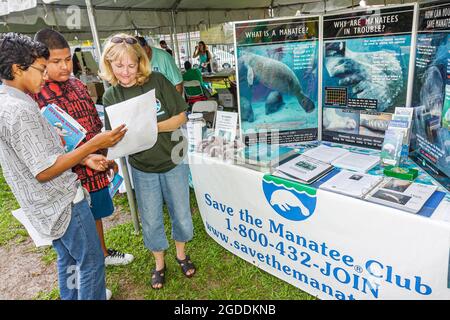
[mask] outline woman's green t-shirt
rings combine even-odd
[[[152,72],[147,82],[141,86],[123,87],[119,84],[108,88],[103,96],[103,101],[105,108],[146,93],[154,88],[157,102],[157,121],[160,122],[166,120],[187,110],[188,106],[181,95],[177,92],[174,86],[161,74],[157,72]],[[172,159],[172,151],[177,145],[176,154],[177,159],[181,159],[184,157],[185,143],[186,143],[181,134],[170,132],[158,133],[158,137],[155,145],[149,149],[129,156],[129,164],[142,172],[161,173],[166,172],[174,168],[179,163],[175,163]],[[105,128],[110,131],[111,127],[106,111],[105,114]]]

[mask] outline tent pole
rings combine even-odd
[[[188,61],[192,62],[191,59],[192,52],[191,49],[191,45],[190,30],[190,26],[188,26],[187,41],[188,39],[187,51],[188,49],[187,56]]]
[[[133,222],[136,235],[139,232],[139,221],[137,215],[136,207],[134,199],[134,194],[133,190],[131,186],[130,179],[126,162],[125,158],[121,158],[120,160],[123,172],[125,184],[127,192],[127,196],[131,212]],[[86,4],[89,21],[93,37],[94,42],[96,49],[96,53],[99,59],[101,58],[101,48],[95,18],[92,4],[91,0],[85,0]],[[105,81],[103,83],[106,90],[107,86]]]
[[[87,12],[91,30],[92,33],[95,46],[95,50],[98,58],[99,60],[101,57],[101,51],[100,42],[98,34],[96,22],[95,18],[92,4],[91,0],[85,0]]]
[[[122,170],[123,177],[124,179],[127,196],[128,201],[131,213],[135,234],[139,234],[140,227],[136,207],[134,195],[134,191],[131,184],[131,180],[129,174],[126,158],[122,157],[121,159],[120,157],[120,162]]]
[[[176,32],[175,14],[173,10],[171,11],[172,19],[172,29],[173,35],[175,38],[175,44],[178,60],[178,64],[179,68],[181,68],[181,64],[180,53],[179,49],[177,31]]]
[[[173,26],[170,26],[169,28],[170,32],[171,46],[173,50],[174,48],[174,55],[175,53],[175,46],[174,35]],[[175,57],[174,58],[175,60]]]

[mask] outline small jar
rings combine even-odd
[[[207,128],[206,127],[206,122],[203,117],[203,113],[192,113],[188,115],[187,129],[188,139],[188,152],[195,152],[197,148],[205,137]]]

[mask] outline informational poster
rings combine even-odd
[[[416,55],[412,104],[414,108],[414,122],[411,146],[411,157],[446,188],[450,190],[450,55],[450,3],[441,1],[422,5],[419,11],[419,20]]]
[[[323,107],[322,140],[355,145],[377,149],[381,148],[385,132],[391,119],[395,107],[404,107],[407,103],[411,41],[415,5],[408,5],[399,7],[361,11],[324,16],[323,36],[324,40],[323,53],[322,101]]]
[[[235,24],[236,55],[238,63],[237,71],[238,75],[239,110],[241,134],[248,145],[263,141],[272,144],[284,144],[316,140],[318,135],[318,83],[319,17],[309,17],[241,22]]]

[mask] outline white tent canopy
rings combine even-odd
[[[99,36],[106,37],[115,32],[124,31],[135,31],[145,34],[155,33],[162,34],[171,33],[174,21],[178,32],[194,31],[206,27],[227,22],[267,18],[269,17],[269,8],[273,9],[274,16],[294,16],[297,12],[306,13],[316,13],[358,6],[359,0],[334,0],[330,1],[302,0],[184,0],[92,0]],[[85,0],[0,0],[0,32],[13,31],[31,34],[43,27],[50,26],[55,28],[65,34],[68,38],[87,39],[92,38]],[[378,0],[366,0],[367,4],[389,4],[407,2],[399,0],[382,1]]]

